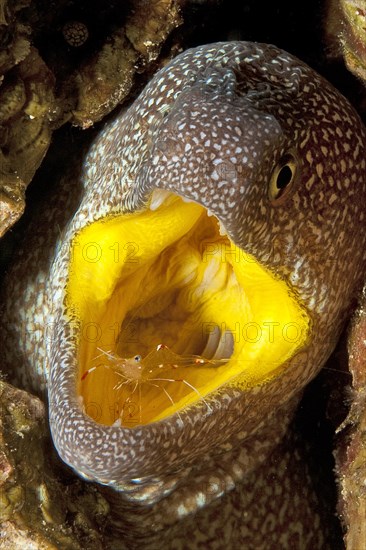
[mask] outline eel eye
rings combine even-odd
[[[297,177],[298,171],[298,159],[294,152],[290,151],[283,155],[275,166],[270,179],[268,190],[268,194],[269,198],[272,203],[277,203],[284,197],[285,197],[293,186],[293,183]]]
[[[142,358],[142,356],[140,355],[135,355],[133,358],[136,363],[140,362]]]

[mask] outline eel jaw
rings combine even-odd
[[[80,328],[78,340],[78,392],[85,412],[100,424],[131,428],[165,419],[189,406],[201,402],[206,413],[211,414],[210,398],[218,389],[226,385],[244,391],[271,380],[283,370],[283,366],[306,342],[309,330],[309,315],[289,287],[233,243],[226,234],[220,221],[203,207],[165,191],[155,191],[152,196],[149,208],[143,211],[103,218],[83,228],[73,239],[66,290],[66,311],[70,319],[77,319]],[[167,350],[168,358],[159,359],[162,349]]]

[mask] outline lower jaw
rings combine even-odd
[[[76,235],[73,241],[66,295],[67,310],[78,319],[81,329],[79,340],[79,379],[78,390],[87,413],[98,422],[108,425],[117,423],[130,428],[164,419],[201,400],[209,411],[211,397],[219,387],[230,385],[244,391],[271,380],[283,370],[282,366],[306,341],[309,328],[309,319],[304,308],[289,287],[234,244],[222,230],[219,221],[200,205],[185,201],[176,195],[168,194],[161,203],[156,193],[149,208],[142,212],[106,217],[87,226]],[[135,369],[131,361],[137,354],[143,359]],[[162,346],[169,351],[161,353]]]

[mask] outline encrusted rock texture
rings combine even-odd
[[[78,550],[84,548],[103,549],[103,528],[110,507],[103,497],[90,485],[83,484],[81,480],[67,473],[55,453],[50,439],[44,405],[39,399],[0,380],[0,548],[12,550],[25,548],[35,550],[66,548]]]
[[[352,376],[352,382],[349,391],[349,411],[347,417],[338,429],[338,439],[335,453],[339,492],[338,511],[345,529],[345,540],[347,550],[360,550],[366,546],[366,413],[366,292],[364,292],[362,302],[353,320],[348,342],[349,356],[349,370]]]
[[[364,291],[359,307],[351,323],[348,339],[348,368],[351,378],[347,393],[348,414],[336,431],[335,448],[336,471],[338,486],[338,513],[345,531],[344,539],[347,550],[358,550],[366,548],[366,292]],[[366,2],[362,0],[328,0],[325,11],[324,28],[329,59],[340,60],[357,79],[361,86],[355,96],[360,114],[365,117],[366,109]]]
[[[146,71],[157,58],[168,36],[182,21],[176,0],[135,0],[129,3],[122,1],[89,3],[63,0],[47,2],[33,0],[0,0],[0,236],[19,219],[25,208],[25,190],[41,163],[49,147],[53,131],[67,121],[84,129],[99,121],[128,97],[136,76]]]

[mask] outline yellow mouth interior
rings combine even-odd
[[[117,422],[127,427],[150,423],[167,417],[200,400],[209,409],[207,396],[222,385],[230,384],[244,391],[269,380],[280,372],[283,364],[306,340],[309,328],[309,319],[304,309],[285,283],[265,269],[253,258],[234,245],[227,236],[221,234],[219,221],[198,204],[186,202],[171,193],[156,209],[104,218],[87,226],[74,238],[66,290],[67,310],[80,321],[78,390],[87,413],[98,422],[109,425]],[[156,350],[161,344],[175,360],[166,364]]]

